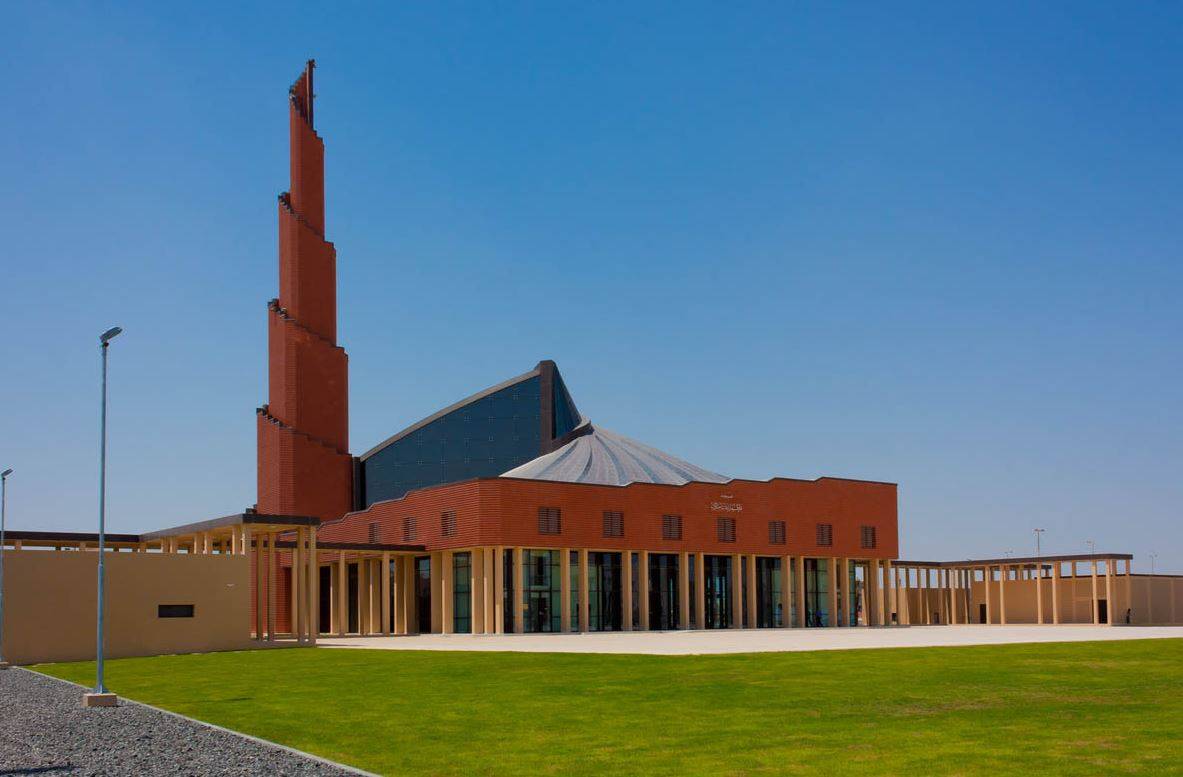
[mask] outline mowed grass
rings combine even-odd
[[[118,694],[376,772],[444,774],[899,774],[909,772],[952,774],[1102,774],[1183,772],[1183,639],[683,657],[296,649],[114,660],[107,663],[107,683]],[[94,663],[38,665],[41,672],[85,684],[93,683]]]

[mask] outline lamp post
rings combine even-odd
[[[107,373],[108,343],[122,332],[121,327],[113,327],[100,335],[101,362],[102,366],[101,393],[100,465],[99,518],[99,531],[97,577],[97,624],[96,647],[96,684],[93,691],[84,695],[83,706],[94,707],[116,706],[117,701],[115,694],[107,692],[104,682],[104,577],[105,535],[105,481],[106,459]]]
[[[9,468],[0,473],[0,669],[8,669],[8,664],[3,657],[3,564],[5,541],[6,485],[7,477],[13,473],[13,469]]]
[[[1158,554],[1152,553],[1147,555],[1149,555],[1151,571],[1151,577],[1153,577],[1155,573],[1155,561]]]
[[[1046,530],[1042,528],[1034,528],[1033,531],[1035,536],[1036,546],[1036,556],[1038,559],[1041,555],[1041,536]]]
[[[1089,539],[1091,540],[1086,540],[1086,544],[1090,545],[1090,555],[1095,555],[1095,549],[1096,541]]]

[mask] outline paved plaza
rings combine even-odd
[[[1075,625],[958,625],[868,628],[775,629],[592,633],[588,634],[428,635],[381,637],[331,637],[317,640],[320,647],[402,650],[544,652],[680,655],[915,647],[981,645],[1019,643],[1101,641],[1157,638],[1183,638],[1183,627],[1142,627]]]

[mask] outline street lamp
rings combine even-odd
[[[8,669],[8,664],[3,658],[3,564],[5,541],[6,484],[7,477],[13,473],[13,469],[9,468],[0,473],[0,669]]]
[[[1041,556],[1041,536],[1046,530],[1042,528],[1034,528],[1033,531],[1035,536],[1036,546],[1036,556],[1037,558]]]
[[[1147,555],[1149,555],[1151,570],[1151,577],[1153,577],[1155,572],[1155,561],[1158,554],[1152,553]]]
[[[84,694],[83,704],[90,707],[115,706],[117,702],[115,694],[108,692],[104,684],[104,600],[105,512],[106,431],[107,401],[107,370],[108,348],[110,341],[122,332],[121,327],[111,327],[100,336],[101,362],[101,408],[100,455],[99,530],[97,578],[97,624],[96,647],[96,684],[93,692]]]
[[[1085,541],[1090,547],[1090,554],[1095,556],[1095,545],[1096,545],[1095,541],[1090,539]]]

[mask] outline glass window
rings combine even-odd
[[[522,554],[523,572],[523,593],[525,604],[524,631],[529,633],[548,632],[559,632],[561,628],[561,572],[560,551],[550,550],[524,550]]]
[[[503,632],[507,634],[514,634],[514,621],[515,605],[517,601],[514,589],[514,555],[512,549],[505,549],[503,555]]]
[[[732,621],[732,560],[730,556],[706,555],[704,559],[703,581],[704,589],[704,628],[718,629],[731,627]]]
[[[783,601],[781,596],[783,575],[782,570],[782,560],[778,557],[757,557],[756,581],[757,585],[757,627],[761,628],[780,627],[784,625]]]
[[[649,560],[647,594],[649,598],[649,622],[648,627],[652,630],[671,630],[680,628],[679,567],[679,556],[675,554],[660,554],[650,553]]]
[[[622,627],[622,554],[607,552],[588,552],[589,578],[589,631],[619,631]]]
[[[471,633],[471,556],[469,552],[453,553],[453,633]]]
[[[805,586],[806,626],[828,626],[830,622],[830,614],[828,608],[829,601],[828,597],[830,581],[827,559],[805,559]]]
[[[579,552],[571,550],[569,554],[570,577],[569,579],[570,601],[570,625],[572,631],[580,631],[579,595],[580,589],[580,581]]]

